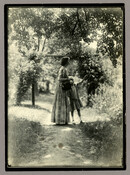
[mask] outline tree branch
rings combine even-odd
[[[44,50],[46,41],[46,37],[45,37],[42,49],[42,52]]]
[[[78,22],[77,20],[72,31],[72,35],[74,35],[75,30],[78,23]]]
[[[85,18],[87,23],[88,23],[88,20],[86,11],[83,7],[83,10],[85,14]]]
[[[81,36],[83,32],[82,29],[81,24],[79,16],[78,7],[77,10],[77,18],[80,30],[81,30]]]
[[[40,44],[40,38],[38,36],[38,50],[39,52]]]

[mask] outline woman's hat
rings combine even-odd
[[[64,66],[67,64],[68,64],[68,63],[70,59],[69,57],[63,57],[61,60],[61,65]]]

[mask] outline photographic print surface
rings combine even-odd
[[[124,6],[83,5],[79,6],[60,5],[32,6],[11,6],[7,5],[5,11],[8,23],[6,27],[7,31],[7,79],[8,105],[7,120],[7,168],[67,168],[90,168],[94,169],[103,168],[124,168],[124,123],[125,123],[123,94],[124,90],[123,85],[124,61]]]

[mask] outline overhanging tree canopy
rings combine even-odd
[[[54,63],[55,58],[50,56],[49,58],[44,55],[68,55],[73,60],[77,60],[78,64],[78,70],[81,78],[87,74],[89,78],[89,83],[92,85],[87,87],[95,91],[97,82],[101,82],[104,83],[104,81],[109,82],[104,73],[102,67],[101,60],[99,59],[100,55],[105,55],[107,54],[112,63],[115,68],[119,57],[123,55],[123,12],[121,8],[78,8],[49,8],[39,7],[37,8],[9,8],[9,20],[8,24],[9,38],[8,42],[10,47],[15,44],[24,59],[27,59],[27,55],[33,51],[40,53],[40,57],[44,66],[39,64],[45,71],[46,67],[46,64],[51,65],[53,70],[54,70],[56,65]],[[97,45],[96,51],[99,56],[95,56],[86,49],[84,52],[82,46],[81,40],[88,46],[95,41]],[[48,74],[56,78],[57,71],[51,71],[49,68]],[[105,59],[105,57],[101,57],[101,59]]]

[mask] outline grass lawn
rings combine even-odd
[[[46,155],[48,149],[50,149],[50,153],[55,151],[49,146],[56,142],[56,137],[55,132],[61,132],[63,128],[54,127],[50,120],[51,112],[53,101],[53,95],[40,95],[36,100],[36,106],[32,107],[30,101],[25,101],[19,106],[9,106],[8,115],[8,164],[12,166],[21,166],[22,162],[26,167],[31,160],[35,160],[36,165],[40,159],[42,163],[42,161],[44,156],[49,159]],[[122,166],[123,138],[123,134],[122,123],[116,123],[116,121],[109,120],[104,114],[100,116],[95,113],[97,112],[90,108],[84,108],[81,112],[84,123],[80,125],[78,124],[79,120],[77,115],[75,112],[75,118],[77,125],[73,128],[75,132],[71,132],[71,125],[68,126],[68,135],[61,135],[61,138],[65,137],[68,141],[63,144],[67,144],[72,153],[80,155],[84,161],[88,162],[88,159],[92,160],[93,164],[97,163],[97,165],[110,166],[115,166],[119,167]],[[80,139],[78,144],[72,144],[76,141],[72,142],[72,138],[76,139]],[[73,157],[73,161],[78,161],[76,157]],[[83,142],[80,146],[79,144],[79,143]],[[81,147],[81,149],[77,148]],[[69,161],[69,159],[66,160]]]

